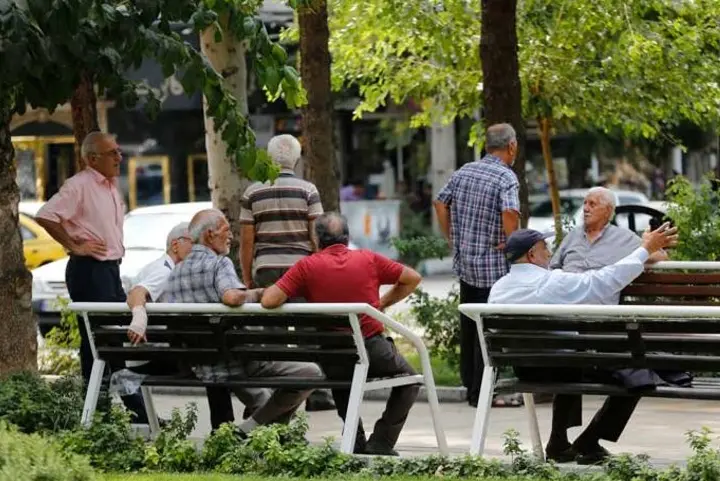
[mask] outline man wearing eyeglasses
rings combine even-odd
[[[117,187],[117,177],[120,173],[122,153],[112,135],[100,132],[92,132],[86,136],[81,147],[81,154],[86,163],[87,167],[65,181],[58,192],[46,202],[36,215],[36,221],[58,242],[70,253],[66,271],[66,282],[70,297],[75,302],[125,302],[126,298],[119,272],[119,266],[124,255],[123,236],[123,226],[125,207],[122,194]],[[84,323],[78,323],[81,338],[80,359],[83,378],[88,382],[92,367],[93,357]],[[133,422],[143,424],[148,422],[141,394],[123,396],[124,405],[135,415]]]

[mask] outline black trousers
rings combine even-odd
[[[482,356],[476,322],[470,318],[461,313],[460,318],[460,372],[462,381],[467,390],[468,401],[477,402],[481,386],[484,364]],[[460,280],[460,303],[487,303],[490,292],[490,288],[475,287]]]
[[[66,269],[66,282],[70,297],[75,302],[126,302],[126,297],[119,273],[119,263],[115,261],[99,261],[91,257],[77,256],[70,256]],[[80,354],[81,371],[86,384],[88,383],[92,369],[93,358],[88,335],[83,319],[78,319],[79,332],[81,337]],[[148,422],[142,395],[138,393],[122,397],[123,404],[135,415],[133,422],[142,424]],[[124,366],[107,365],[111,372],[124,368]]]
[[[640,399],[640,396],[609,396],[593,418],[586,429],[575,442],[582,443],[594,443],[601,439],[616,442],[622,433]],[[585,370],[572,368],[548,370],[544,368],[526,367],[514,367],[515,374],[521,380],[532,382],[569,382],[592,381],[604,383],[617,383],[611,372],[599,370]],[[551,440],[558,435],[564,439],[568,428],[582,425],[582,396],[571,394],[558,394],[554,396],[553,404]]]
[[[393,448],[406,421],[409,411],[414,403],[419,392],[419,385],[407,385],[392,388],[385,410],[375,424],[372,435],[367,440],[361,419],[359,423],[355,443],[355,453],[363,453],[368,442],[384,447]],[[379,334],[364,340],[369,360],[368,378],[385,377],[417,374],[397,350],[392,339]],[[347,380],[352,378],[354,365],[322,365],[328,380]],[[345,421],[348,407],[350,393],[350,389],[333,389],[332,393],[339,416]]]

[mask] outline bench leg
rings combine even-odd
[[[545,461],[544,454],[537,416],[533,393],[523,393],[523,399],[528,419],[533,451],[538,460]]]
[[[475,455],[482,455],[484,450],[487,433],[494,390],[495,378],[495,369],[489,366],[485,366],[483,372],[481,388],[479,395],[470,449],[470,454]]]
[[[105,361],[95,359],[93,363],[92,368],[81,419],[81,424],[86,427],[91,424],[96,409],[105,368]]]
[[[143,398],[150,429],[150,433],[153,437],[159,433],[160,429],[159,422],[157,414],[152,397],[151,388],[149,387],[141,387],[141,391]]]
[[[432,374],[423,372],[425,379],[425,385],[427,393],[427,398],[430,409],[438,447],[440,453],[445,456],[449,454],[448,450],[447,441],[441,419],[442,419],[437,393]]]
[[[366,381],[368,370],[368,366],[363,364],[355,364],[354,371],[348,405],[343,428],[343,432],[341,444],[341,452],[348,454],[352,454],[354,450],[355,441],[360,414],[359,410],[364,394],[364,386]]]

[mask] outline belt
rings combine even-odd
[[[122,258],[118,259],[104,260],[100,260],[90,256],[83,256],[71,255],[70,258],[80,262],[101,263],[113,265],[120,265],[122,262]]]

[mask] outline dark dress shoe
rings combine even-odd
[[[364,453],[368,455],[394,456],[399,456],[399,453],[391,447],[386,446],[368,440]]]
[[[305,410],[308,412],[321,411],[336,410],[336,406],[332,399],[325,398],[321,398],[317,399],[308,398],[306,401]]]
[[[577,454],[576,461],[578,465],[594,465],[603,464],[607,459],[611,457],[611,453],[598,444],[597,446],[593,447],[588,450],[577,450]]]
[[[548,445],[545,452],[547,461],[553,461],[557,463],[567,463],[575,461],[578,455],[578,453],[573,446],[568,443],[568,444],[559,447]]]

